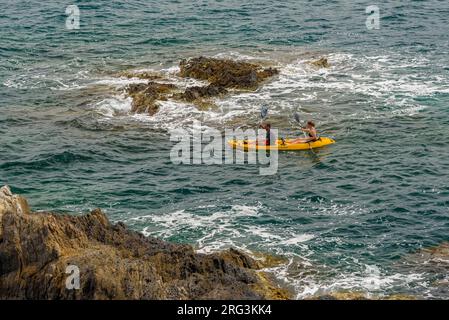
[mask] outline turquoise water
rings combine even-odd
[[[425,269],[420,263],[403,264],[417,250],[449,241],[449,68],[448,47],[449,2],[440,1],[390,1],[380,5],[381,22],[379,30],[368,30],[365,25],[367,1],[163,1],[73,1],[81,9],[80,30],[65,30],[67,1],[1,1],[0,26],[0,184],[10,184],[14,192],[26,195],[34,209],[81,213],[97,207],[103,208],[112,221],[123,221],[135,230],[176,242],[189,243],[206,252],[233,246],[249,251],[280,255],[288,258],[289,263],[270,270],[283,282],[295,290],[297,298],[343,290],[360,291],[374,296],[398,293],[437,298],[448,298],[448,289],[435,284],[447,276],[446,268]],[[273,176],[259,176],[258,166],[238,165],[196,166],[174,165],[170,160],[169,129],[190,126],[194,119],[219,130],[257,124],[261,104],[270,105],[270,121],[285,135],[299,135],[292,120],[293,112],[298,111],[303,119],[315,119],[321,134],[335,138],[337,144],[311,152],[287,152],[279,155],[279,172]],[[123,94],[124,85],[137,80],[120,78],[117,72],[133,70],[160,71],[178,85],[185,86],[195,83],[175,76],[180,59],[203,55],[255,61],[280,68],[281,74],[254,93],[234,94],[216,101],[218,108],[202,112],[193,106],[167,101],[154,117],[130,114],[130,102]],[[320,56],[326,56],[333,67],[319,70],[310,67],[306,62]]]

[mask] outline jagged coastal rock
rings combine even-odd
[[[159,110],[159,106],[156,101],[163,101],[167,100],[167,94],[171,92],[176,89],[176,85],[165,83],[159,83],[151,81],[146,84],[133,84],[128,86],[127,91],[129,96],[133,99],[131,111],[137,113],[148,113],[149,115],[153,115]]]
[[[288,299],[287,291],[275,287],[265,274],[256,270],[262,267],[260,263],[243,253],[234,249],[212,254],[200,254],[195,252],[191,246],[168,243],[130,230],[122,223],[111,224],[103,212],[97,209],[86,215],[78,216],[31,212],[25,199],[12,193],[7,186],[0,188],[0,299],[268,299]],[[79,269],[79,289],[68,288],[66,283],[74,267]]]
[[[155,82],[165,80],[159,75],[146,72],[129,73],[125,72],[120,75],[129,78],[135,77],[141,79],[148,80],[148,83],[134,84],[128,86],[125,91],[133,99],[131,111],[137,113],[146,113],[153,116],[159,109],[158,101],[165,101],[169,99],[191,103],[201,108],[207,105],[212,105],[210,98],[221,97],[229,93],[229,89],[240,90],[254,90],[258,88],[263,81],[278,74],[278,70],[274,68],[264,68],[259,65],[246,62],[203,57],[181,60],[179,76],[185,78],[192,78],[207,81],[209,84],[205,86],[195,86],[189,87],[183,90],[172,84],[161,82]]]
[[[279,73],[278,69],[270,68],[263,68],[256,64],[240,61],[236,61],[225,59],[219,59],[203,57],[180,61],[180,70],[179,75],[182,77],[188,77],[200,80],[206,80],[213,85],[219,87],[239,89],[248,89],[252,90],[256,89],[261,82]]]

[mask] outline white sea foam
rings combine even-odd
[[[403,288],[409,285],[419,285],[423,294],[427,289],[427,284],[424,280],[426,275],[419,273],[388,273],[382,270],[379,266],[373,265],[361,265],[356,261],[353,262],[355,266],[360,265],[363,269],[358,272],[336,272],[325,266],[316,266],[307,259],[302,258],[299,262],[297,258],[291,258],[287,264],[265,269],[264,271],[271,273],[280,281],[285,285],[294,288],[296,295],[295,299],[303,299],[320,296],[346,292],[363,294],[366,298],[381,298],[388,292],[396,292],[395,288]]]
[[[377,98],[394,93],[399,93],[413,97],[420,95],[431,95],[437,92],[445,92],[448,88],[447,84],[438,76],[427,79],[417,79],[415,74],[399,75],[395,74],[393,66],[398,69],[405,68],[411,64],[417,66],[424,66],[429,63],[425,58],[419,59],[415,59],[411,62],[403,64],[398,63],[400,57],[381,56],[371,57],[355,56],[351,54],[341,54],[335,53],[328,56],[331,66],[329,69],[318,69],[308,64],[308,59],[300,59],[286,66],[281,70],[281,74],[278,81],[269,85],[273,89],[298,88],[298,92],[304,90],[309,91],[322,91],[326,92],[335,91],[342,94],[347,92],[363,94]]]
[[[128,222],[144,224],[143,233],[148,236],[155,236],[167,239],[173,236],[194,233],[198,235],[195,241],[196,249],[200,252],[212,252],[230,247],[236,247],[246,251],[249,246],[265,247],[267,252],[274,252],[278,254],[287,254],[291,247],[299,247],[303,250],[307,250],[306,243],[315,237],[311,234],[298,233],[291,229],[270,225],[259,225],[252,220],[261,216],[262,204],[256,205],[233,205],[227,210],[219,210],[214,206],[207,206],[208,214],[196,212],[207,207],[202,206],[193,210],[180,210],[160,215],[148,215],[133,218]],[[214,208],[218,210],[214,212],[208,212]]]
[[[299,235],[291,236],[289,239],[283,240],[279,243],[282,245],[297,245],[300,243],[302,243],[307,242],[315,238],[315,236],[311,234],[303,234]]]
[[[166,130],[182,127],[189,128],[194,119],[202,121],[207,121],[211,114],[211,112],[204,112],[199,110],[192,104],[175,101],[161,101],[159,103],[160,107],[158,112],[152,116],[149,116],[145,114],[137,114],[133,115],[134,119],[137,119],[155,128]]]
[[[404,57],[394,53],[388,54],[365,56],[348,53],[332,53],[326,55],[332,67],[319,69],[309,64],[311,57],[302,57],[293,61],[279,63],[280,74],[254,92],[236,93],[214,101],[218,108],[201,111],[191,104],[174,101],[162,101],[160,110],[154,117],[144,114],[132,116],[130,120],[141,122],[157,129],[166,130],[175,127],[184,126],[196,119],[201,121],[212,127],[221,127],[227,123],[238,125],[245,120],[257,118],[261,105],[270,105],[270,115],[284,115],[294,111],[311,109],[314,118],[322,124],[329,120],[338,122],[349,119],[377,119],[412,116],[426,109],[426,105],[419,105],[413,100],[418,96],[430,96],[436,93],[448,93],[449,88],[447,79],[441,75],[422,77],[420,72],[413,72],[414,68],[426,68],[431,62],[425,57]],[[204,86],[208,82],[178,77],[179,67],[175,65],[164,69],[150,68],[138,70],[144,72],[156,72],[167,78],[161,81],[175,84],[182,89],[191,86]],[[130,83],[147,81],[142,79],[106,78],[94,81],[95,84],[114,85],[121,88]],[[358,107],[346,110],[345,106],[334,105],[335,98],[353,94],[357,99],[363,98],[363,101],[356,101]],[[214,57],[251,61],[262,59],[232,51],[218,54]],[[410,67],[411,72],[406,74],[400,71]],[[373,108],[373,106],[385,105],[389,108]],[[349,101],[354,98],[348,97]],[[111,115],[106,113],[107,118]]]
[[[114,97],[107,98],[95,104],[94,107],[97,111],[99,113],[106,117],[111,117],[120,115],[124,115],[128,114],[131,110],[132,99],[128,97],[120,96],[112,96]]]
[[[358,271],[350,272],[333,270],[331,266],[316,266],[312,259],[315,254],[307,244],[311,241],[325,241],[317,235],[309,233],[299,233],[293,228],[287,227],[285,222],[278,224],[259,224],[253,220],[263,217],[263,213],[266,208],[260,204],[255,205],[234,205],[226,210],[221,210],[215,205],[202,205],[197,208],[179,210],[159,215],[149,215],[131,218],[129,222],[143,224],[143,233],[148,236],[156,236],[164,239],[168,239],[175,236],[196,234],[194,244],[198,252],[207,253],[234,247],[249,253],[255,248],[259,251],[280,255],[288,259],[287,263],[264,269],[275,276],[282,284],[293,287],[297,299],[309,298],[315,296],[348,291],[353,292],[360,292],[369,297],[379,297],[388,292],[394,292],[396,288],[402,288],[410,284],[416,286],[419,282],[425,290],[424,275],[416,273],[407,274],[386,272],[379,265],[364,264],[356,259],[350,262]],[[326,208],[324,212],[341,213],[342,207],[323,204]],[[345,214],[358,214],[359,208],[348,206],[348,210]],[[339,239],[325,238],[332,243],[342,243]]]
[[[92,83],[95,85],[108,85],[112,86],[123,87],[130,84],[141,83],[146,83],[149,81],[148,80],[136,78],[129,78],[122,77],[118,78],[107,78],[98,80]]]
[[[383,273],[377,266],[367,266],[366,271],[361,273],[341,273],[334,277],[323,279],[314,279],[309,277],[298,281],[302,285],[295,285],[297,292],[296,299],[302,299],[318,295],[322,295],[343,292],[357,292],[364,293],[369,298],[381,297],[390,290],[396,287],[405,287],[410,284],[420,282],[424,277],[424,275],[415,273],[411,274],[404,274],[400,273],[390,274]],[[291,279],[285,277],[284,281],[291,282]]]
[[[247,227],[246,231],[265,241],[269,241],[276,240],[280,241],[283,239],[280,235],[274,234],[266,227],[265,227],[253,225]]]
[[[7,79],[3,83],[3,85],[10,88],[21,89],[36,89],[43,88],[53,90],[71,90],[84,88],[84,86],[79,84],[77,78],[76,80],[70,79],[65,79],[61,77],[48,75],[45,73],[41,74],[24,74],[11,77]]]
[[[300,200],[297,206],[301,215],[307,215],[314,214],[312,215],[333,216],[357,216],[366,214],[370,213],[368,209],[362,205],[354,203],[346,204],[337,203],[331,200],[330,201],[312,202],[309,198],[298,199]]]
[[[38,89],[59,90],[63,91],[80,89],[85,88],[85,82],[88,82],[91,76],[90,72],[87,70],[70,70],[70,63],[66,65],[52,67],[48,66],[42,66],[31,68],[27,68],[8,78],[3,82],[4,86],[17,89]]]
[[[177,66],[168,67],[170,68],[161,69],[160,71],[163,73],[170,74],[174,75],[180,72],[180,70],[179,66],[175,65]],[[152,69],[148,69],[146,70],[153,71],[153,69]]]
[[[241,53],[236,51],[231,51],[227,52],[224,52],[216,54],[212,57],[222,59],[231,59],[239,61],[253,61],[255,60],[260,61],[270,61],[270,59],[265,57],[258,57],[246,54]]]

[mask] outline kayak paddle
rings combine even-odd
[[[267,118],[268,112],[268,107],[264,106],[262,106],[260,114],[261,116],[262,121],[265,120],[266,116]]]
[[[294,118],[296,121],[301,127],[302,128],[300,117],[298,113],[299,112],[295,112],[294,114]],[[306,135],[304,131],[303,134],[304,132],[304,137],[306,137]]]
[[[299,112],[295,112],[294,114],[294,118],[296,121],[301,127],[302,129],[302,127],[299,114],[297,113]],[[315,153],[312,148],[309,142],[310,150],[314,153]],[[307,138],[307,136],[305,132],[303,130],[304,137]]]

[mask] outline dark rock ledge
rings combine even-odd
[[[260,271],[263,265],[240,251],[232,249],[212,254],[200,254],[195,252],[191,246],[168,243],[130,230],[123,223],[111,224],[101,210],[97,209],[86,215],[79,216],[31,212],[25,199],[12,193],[7,186],[0,188],[0,299],[286,299],[290,297],[288,292],[275,286],[266,274]],[[80,272],[80,289],[67,290],[66,281],[70,274],[66,274],[67,266],[76,265]]]

